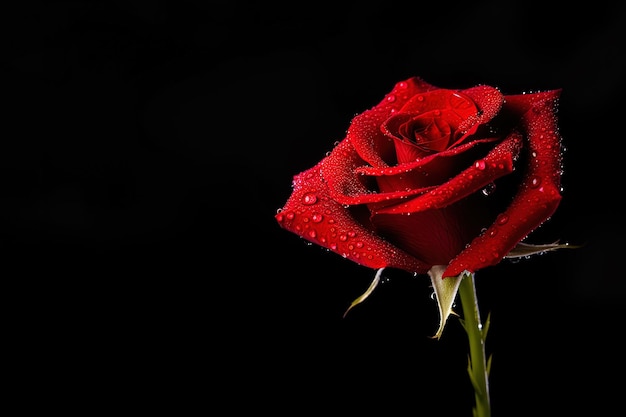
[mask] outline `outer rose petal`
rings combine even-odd
[[[324,159],[320,164],[295,176],[293,182],[293,191],[285,206],[275,217],[282,227],[316,244],[329,249],[359,264],[375,269],[386,267],[392,267],[420,273],[426,273],[430,266],[411,256],[382,239],[354,219],[350,212],[341,205],[329,197],[327,188],[322,178],[320,171],[325,161]]]
[[[519,191],[509,207],[484,233],[473,240],[470,245],[453,260],[443,274],[443,278],[457,276],[465,270],[474,272],[487,266],[498,264],[502,258],[531,232],[539,226],[553,214],[560,203],[561,153],[560,135],[558,131],[556,116],[557,101],[561,90],[555,90],[544,93],[512,96],[507,96],[507,110],[522,114],[521,124],[526,128],[530,158],[527,167],[527,171]]]

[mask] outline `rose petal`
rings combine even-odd
[[[426,157],[418,161],[397,166],[384,168],[362,167],[357,168],[353,171],[363,180],[367,180],[371,176],[378,186],[378,192],[374,194],[359,195],[355,194],[348,196],[338,193],[332,190],[331,194],[342,204],[381,203],[387,206],[400,203],[411,197],[422,194],[440,185],[442,181],[450,176],[447,167],[454,166],[453,157],[463,154],[476,145],[499,140],[495,138],[487,138],[462,145],[455,148]],[[336,174],[328,180],[338,185],[343,181],[351,182],[347,173],[342,181]]]
[[[410,171],[418,169],[429,172],[436,171],[436,165],[441,163],[440,158],[451,157],[465,152],[470,148],[478,144],[491,142],[499,140],[499,138],[485,138],[473,141],[454,148],[449,149],[445,151],[430,155],[419,160],[408,163],[402,164],[392,167],[387,167],[383,168],[362,166],[355,169],[355,173],[371,176],[388,176],[403,175]]]
[[[493,87],[487,86],[478,86],[467,89],[461,91],[474,101],[480,110],[479,114],[475,116],[469,116],[465,122],[458,128],[462,130],[466,130],[473,126],[486,123],[495,117],[499,112],[505,102],[505,98],[500,91]]]
[[[392,214],[382,214],[373,216],[372,221],[378,234],[413,256],[431,265],[447,265],[451,259],[461,252],[468,242],[479,233],[484,220],[481,213],[476,212],[476,206],[468,206],[464,200],[458,204],[449,206],[438,210],[427,210],[408,215]]]
[[[341,204],[350,205],[384,202],[392,204],[397,200],[418,195],[431,189],[438,184],[436,173],[441,166],[445,165],[441,159],[461,154],[476,145],[497,140],[497,138],[488,138],[474,141],[443,152],[438,153],[414,162],[393,167],[378,168],[358,166],[363,163],[350,141],[343,140],[331,151],[324,164],[322,174],[327,184],[330,196]],[[370,178],[377,180],[379,191],[374,192],[363,184]],[[408,174],[414,170],[413,180],[407,179]],[[435,180],[436,184],[424,183]],[[388,191],[385,190],[402,190],[400,191]],[[428,176],[423,175],[427,172]]]
[[[461,90],[438,89],[432,91],[414,95],[401,109],[401,113],[407,113],[411,114],[424,113],[431,111],[447,111],[454,115],[455,120],[461,121],[476,115],[479,112],[475,102]]]
[[[513,170],[513,161],[521,149],[522,139],[520,134],[512,134],[490,151],[486,157],[480,160],[447,182],[420,196],[398,204],[379,209],[375,214],[391,214],[414,213],[420,211],[445,207],[470,195],[480,190],[498,178],[510,174]]]
[[[329,197],[327,188],[322,178],[320,171],[324,163],[324,159],[320,164],[295,176],[293,182],[293,191],[282,210],[276,214],[276,219],[282,227],[296,234],[309,241],[326,248],[351,260],[356,263],[372,268],[394,267],[405,270],[424,273],[428,270],[429,266],[402,251],[381,238],[354,218],[350,211]]]
[[[337,145],[325,159],[320,172],[326,184],[330,197],[342,205],[356,205],[398,199],[415,193],[420,191],[414,189],[409,191],[397,191],[386,193],[379,193],[365,187],[363,182],[368,180],[367,176],[358,174],[357,166],[363,162],[350,142],[345,140]]]
[[[350,141],[343,139],[328,155],[323,162],[323,167],[322,174],[332,197],[342,204],[358,204],[361,202],[360,198],[373,192],[366,188],[360,178],[355,175],[356,169],[363,165],[363,161]]]
[[[528,136],[529,160],[526,167],[527,171],[518,193],[507,210],[498,217],[494,223],[484,233],[473,240],[469,246],[450,263],[443,277],[456,276],[465,271],[474,272],[484,267],[497,264],[510,251],[532,231],[538,227],[554,213],[562,198],[560,192],[561,166],[561,146],[556,117],[556,108],[560,90],[555,90],[543,93],[512,96],[508,96],[504,110],[514,114],[521,113],[521,122]]]

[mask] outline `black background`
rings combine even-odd
[[[468,348],[462,326],[452,317],[441,340],[431,340],[438,318],[428,279],[389,270],[376,293],[342,319],[346,307],[367,288],[375,273],[281,230],[273,216],[290,194],[292,176],[314,165],[344,135],[352,116],[375,105],[398,81],[417,75],[442,88],[464,88],[487,83],[507,94],[562,88],[559,113],[564,150],[563,202],[553,217],[528,237],[530,243],[565,242],[584,245],[486,269],[476,275],[480,308],[493,316],[486,349],[493,354],[491,385],[494,416],[590,411],[597,416],[622,408],[624,281],[622,262],[622,217],[625,66],[623,59],[626,9],[617,2],[598,1],[580,6],[549,7],[546,2],[333,2],[273,4],[236,1],[166,1],[50,2],[26,1],[2,14],[2,137],[0,153],[3,209],[1,236],[5,307],[5,345],[16,348],[5,359],[18,368],[10,380],[23,408],[159,410],[178,414],[189,408],[292,415],[311,413],[355,414],[364,410],[390,415],[471,415],[472,391],[466,372]]]

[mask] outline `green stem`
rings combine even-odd
[[[459,292],[463,313],[463,325],[468,336],[469,342],[470,354],[468,372],[474,388],[475,400],[474,417],[490,417],[491,415],[488,374],[488,368],[485,351],[485,339],[488,326],[483,329],[480,316],[474,281],[474,274],[466,274],[461,281],[459,287]]]

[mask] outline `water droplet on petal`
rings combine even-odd
[[[484,160],[481,159],[481,160],[476,161],[474,166],[475,166],[476,169],[483,170],[486,168],[486,164]]]
[[[536,188],[541,184],[541,178],[538,176],[534,176],[533,178],[532,176],[530,183],[531,187]]]
[[[304,195],[302,199],[303,204],[307,205],[311,205],[316,203],[317,201],[317,197],[315,194],[311,193],[308,193]]]

